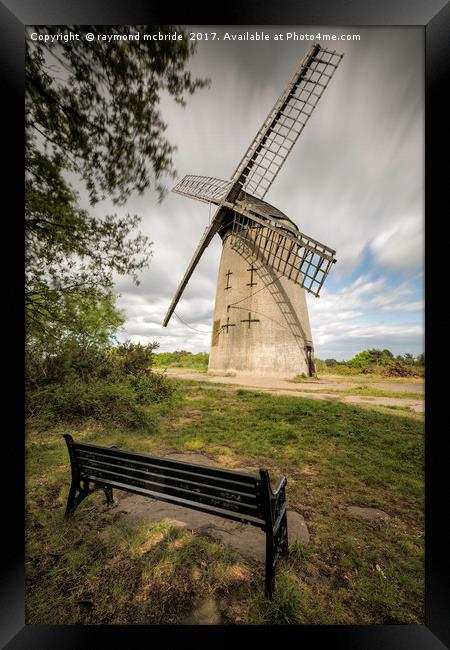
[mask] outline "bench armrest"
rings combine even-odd
[[[287,480],[285,476],[282,476],[280,480],[277,486],[277,487],[273,493],[274,496],[277,497],[281,490],[286,486],[287,482]]]

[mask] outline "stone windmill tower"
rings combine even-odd
[[[167,325],[198,261],[215,234],[219,234],[224,243],[218,276],[208,372],[234,372],[245,375],[285,377],[303,373],[314,375],[313,347],[305,294],[305,289],[317,297],[334,259],[335,251],[301,232],[291,219],[263,199],[307,122],[344,55],[313,45],[303,58],[298,69],[274,106],[238,166],[230,181],[201,176],[186,175],[172,191],[219,206],[205,231],[167,312],[163,325]]]

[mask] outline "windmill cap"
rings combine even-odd
[[[253,210],[259,214],[268,218],[272,218],[278,221],[280,220],[284,222],[282,226],[296,234],[300,231],[297,226],[289,217],[274,206],[265,201],[243,191],[242,190],[237,200],[241,203],[245,204],[248,209]]]

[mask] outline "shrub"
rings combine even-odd
[[[50,384],[28,392],[26,403],[27,416],[32,417],[44,425],[55,424],[61,421],[74,422],[87,418],[93,418],[106,424],[134,429],[155,425],[152,413],[148,407],[153,403],[169,398],[174,391],[165,377],[151,373],[146,376],[130,377],[124,380],[114,382],[104,379],[85,381],[81,379]]]
[[[158,347],[157,342],[145,345],[135,344],[128,341],[118,346],[109,346],[101,347],[85,346],[74,340],[67,340],[52,354],[45,354],[36,348],[27,349],[26,360],[27,370],[26,374],[28,386],[32,388],[47,384],[69,380],[73,380],[79,377],[86,381],[90,379],[103,378],[118,379],[130,374],[134,375],[147,372],[152,366],[154,350]]]
[[[153,353],[158,344],[141,345],[128,342],[115,347],[96,348],[83,346],[76,342],[67,342],[53,355],[41,355],[34,349],[27,357],[27,381],[26,414],[45,424],[53,424],[59,421],[72,421],[87,418],[95,418],[107,424],[123,426],[134,429],[154,424],[149,407],[171,397],[174,388],[163,374],[151,372]]]
[[[167,352],[154,354],[153,358],[154,366],[162,368],[173,367],[191,368],[202,372],[206,372],[208,367],[209,355],[206,353],[198,353],[194,354],[186,351],[177,351],[173,352]]]
[[[316,359],[316,365],[318,373],[326,373],[331,370],[334,374],[342,375],[369,374],[376,374],[391,377],[424,376],[424,355],[419,355],[415,360],[412,354],[398,355],[396,358],[389,349],[371,349],[360,352],[351,359],[346,361],[337,361],[334,359],[328,359],[324,361]]]
[[[415,367],[412,365],[407,365],[400,361],[396,360],[387,366],[388,367],[383,368],[382,374],[389,377],[396,377],[419,376],[423,376],[423,371],[419,368]]]

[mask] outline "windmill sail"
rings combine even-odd
[[[318,102],[339,64],[343,55],[323,49],[319,45],[315,45],[308,51],[290,82],[275,104],[237,168],[232,180],[239,183],[245,191],[260,198],[264,197],[304,128]]]
[[[231,234],[231,247],[244,257],[261,261],[264,265],[269,266],[276,272],[298,284],[317,297],[332,265],[336,261],[334,257],[336,251],[295,229],[287,228],[283,222],[271,221],[263,214],[256,215],[255,210],[249,211],[236,205]]]
[[[210,177],[191,175],[186,175],[171,191],[205,202],[219,204],[221,200],[225,198],[232,186],[232,182]]]
[[[339,64],[343,55],[323,49],[318,45],[313,45],[303,58],[298,69],[279,98],[242,159],[230,182],[210,177],[187,175],[172,190],[177,193],[206,202],[217,204],[218,208],[210,224],[205,231],[172,301],[163,323],[166,326],[201,256],[215,234],[232,222],[235,249],[243,254],[250,246],[263,260],[317,296],[334,258],[334,250],[298,232],[277,231],[275,223],[271,222],[270,216],[277,218],[273,207],[260,200],[259,206],[256,202],[264,197],[302,131]],[[254,238],[257,231],[259,239],[259,246]]]
[[[217,233],[221,223],[221,220],[217,219],[213,219],[210,225],[206,228],[188,267],[174,296],[163,322],[164,327],[167,325],[184,290],[187,284],[204,251],[209,244],[214,235]]]

